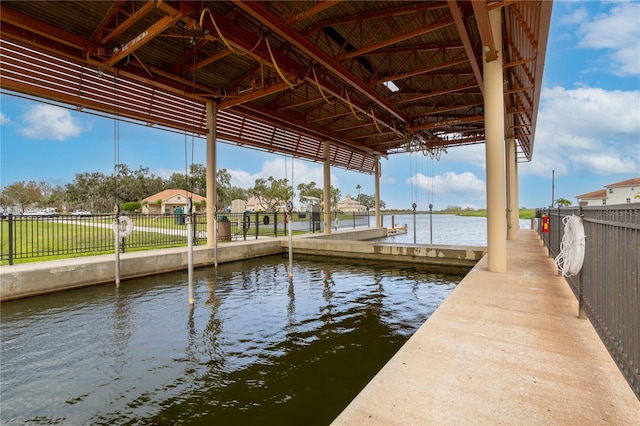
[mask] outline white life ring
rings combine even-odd
[[[339,219],[340,218],[336,217],[335,222],[335,229],[337,230],[339,227]]]
[[[127,216],[118,216],[118,222],[113,224],[113,229],[114,233],[119,232],[119,237],[126,237],[130,235],[133,231],[134,227],[132,220]]]
[[[560,247],[560,252],[555,259],[557,270],[567,277],[573,276],[578,274],[583,266],[585,250],[585,234],[582,219],[576,215],[572,215],[564,218],[563,223],[565,227],[564,233]]]

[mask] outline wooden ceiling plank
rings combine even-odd
[[[82,51],[88,51],[92,54],[96,54],[99,49],[98,45],[90,41],[83,38],[62,30],[52,25],[26,15],[7,7],[0,1],[0,22],[11,24],[17,27],[32,33]]]

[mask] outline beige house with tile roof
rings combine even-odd
[[[141,201],[143,214],[170,214],[174,213],[174,209],[179,208],[185,209],[188,197],[191,197],[194,207],[194,211],[200,213],[204,213],[206,209],[205,197],[180,189],[167,189],[145,198]]]
[[[342,200],[337,203],[337,207],[338,211],[345,213],[358,212],[365,212],[367,211],[366,207],[359,202],[353,199],[351,195],[347,194],[345,200]]]
[[[576,196],[579,202],[587,202],[586,206],[607,205],[616,205],[623,204],[640,203],[640,198],[636,198],[640,193],[640,178],[634,178],[608,185],[604,185],[606,189],[599,190]]]

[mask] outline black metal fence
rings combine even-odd
[[[79,216],[68,215],[52,216],[32,216],[7,214],[2,216],[0,231],[1,248],[0,253],[0,263],[12,265],[16,261],[52,257],[107,253],[115,252],[115,238],[113,228],[115,219],[115,215],[101,215]],[[246,212],[246,213],[217,213],[218,241],[228,241],[252,238],[285,236],[291,226],[293,233],[324,232],[324,213],[293,213],[291,222],[287,223],[283,212],[269,213]],[[121,252],[145,249],[187,245],[187,233],[186,214],[177,214],[138,214],[128,215],[134,226],[133,232],[121,241]],[[340,229],[371,226],[368,213],[332,213],[332,229]],[[206,213],[194,214],[194,244],[206,244]]]
[[[584,311],[635,393],[640,399],[640,232],[640,206],[618,205],[607,206],[559,208],[539,210],[535,216],[547,215],[549,219],[549,233],[542,233],[542,218],[536,219],[536,229],[554,258],[558,256],[564,231],[563,218],[574,214],[582,217],[586,237],[584,261],[582,269],[578,275],[566,278]]]

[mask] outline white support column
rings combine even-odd
[[[331,189],[330,174],[330,142],[325,140],[323,145],[324,151],[324,193],[324,234],[331,234],[331,211],[330,206],[331,194],[330,187]]]
[[[517,181],[516,166],[517,160],[515,138],[511,137],[506,140],[506,159],[507,181],[507,203],[508,219],[507,240],[516,240],[516,232],[518,228],[519,214],[517,203]]]
[[[375,203],[375,223],[377,228],[382,226],[381,220],[380,209],[380,162],[379,158],[376,158],[375,167],[374,166],[375,174],[375,180],[374,184],[375,188],[375,193],[374,197]]]
[[[514,198],[515,214],[517,219],[515,228],[516,230],[520,229],[519,214],[519,178],[518,169],[517,152],[516,154],[516,158],[514,162]]]
[[[488,270],[492,272],[506,272],[507,268],[506,255],[506,234],[505,173],[504,111],[503,76],[503,51],[499,50],[496,60],[489,62],[483,60],[484,73],[485,99],[484,107],[485,113],[486,184],[487,190],[487,230]],[[495,44],[498,49],[502,48],[502,8],[496,8],[489,11],[489,18]]]
[[[207,127],[209,131],[207,135],[206,152],[206,205],[207,217],[206,221],[207,239],[207,247],[214,247],[216,242],[215,222],[214,218],[215,212],[214,210],[217,203],[216,190],[216,176],[217,172],[216,165],[216,159],[217,105],[211,102],[207,102],[206,106],[207,122]]]

